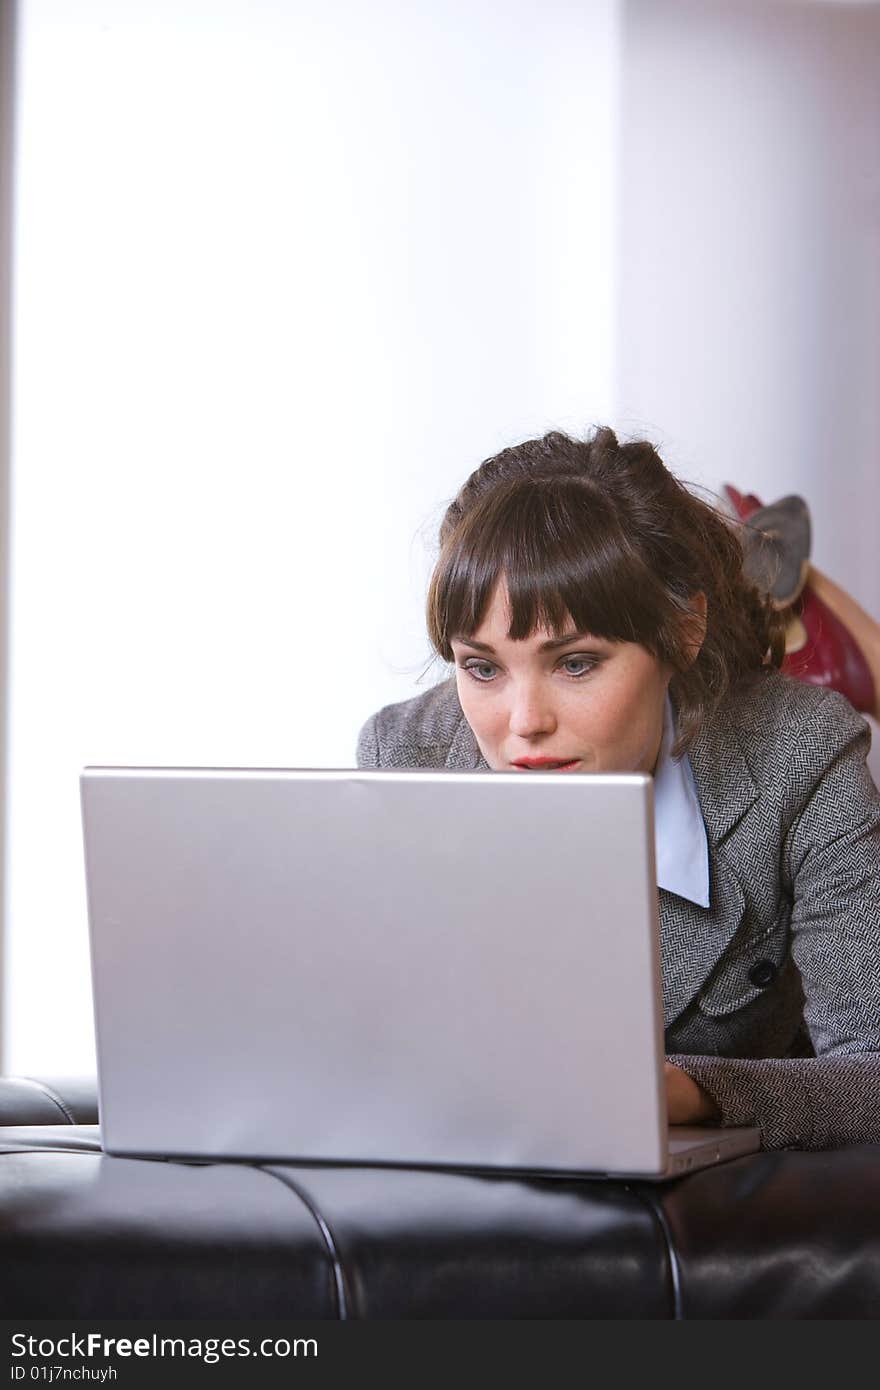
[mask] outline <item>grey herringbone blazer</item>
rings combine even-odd
[[[765,1147],[826,1147],[880,1138],[880,796],[865,765],[871,730],[844,697],[768,671],[727,699],[689,753],[709,842],[710,906],[705,909],[662,889],[659,893],[666,1041],[670,1059],[689,1073],[716,1100],[725,1124],[759,1124]],[[358,741],[358,766],[381,768],[414,767],[488,770],[458,701],[453,679],[410,700],[386,707],[366,721]]]

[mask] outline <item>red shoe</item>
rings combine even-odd
[[[874,713],[877,699],[873,677],[862,650],[847,628],[807,584],[794,611],[803,625],[806,638],[795,650],[787,650],[781,669],[783,673],[810,684],[832,688],[845,695],[855,709],[863,713]]]
[[[745,521],[757,510],[763,505],[754,494],[741,494],[732,485],[726,484],[724,490],[735,512],[739,519]]]
[[[845,695],[857,711],[874,714],[878,706],[874,679],[861,647],[848,628],[806,582],[810,543],[809,516],[802,499],[791,497],[765,508],[754,494],[742,494],[730,484],[723,488],[736,515],[742,522],[751,520],[755,538],[751,545],[749,527],[744,528],[744,571],[769,594],[776,607],[790,610],[786,653],[781,669],[783,673],[803,682],[834,689]],[[767,567],[767,555],[759,534],[768,522],[772,546],[779,550],[780,559],[775,571]],[[789,645],[793,636],[800,639],[795,647]],[[786,603],[786,592],[793,596]]]

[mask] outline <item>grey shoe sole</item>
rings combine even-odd
[[[797,495],[789,495],[776,502],[758,509],[742,525],[741,539],[744,551],[743,571],[747,578],[770,597],[773,607],[780,610],[789,607],[799,596],[807,580],[811,542],[811,525],[808,507],[804,499]]]

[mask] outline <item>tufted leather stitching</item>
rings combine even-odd
[[[340,1320],[350,1320],[350,1302],[342,1259],[330,1226],[305,1191],[294,1181],[274,1168],[262,1165],[254,1165],[292,1191],[299,1197],[316,1222],[327,1249],[333,1272],[338,1314]]]
[[[73,1125],[77,1123],[73,1113],[60,1096],[43,1082],[31,1077],[22,1078],[41,1091],[62,1113],[67,1123]]]
[[[658,1227],[666,1250],[669,1272],[673,1320],[684,1320],[680,1265],[665,1211],[655,1191],[651,1188],[636,1187],[626,1184],[626,1190],[639,1199],[652,1215]]]

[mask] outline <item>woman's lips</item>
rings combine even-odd
[[[573,759],[564,761],[546,758],[537,758],[533,759],[523,759],[515,761],[512,766],[515,770],[526,771],[572,771],[578,766],[580,759]]]

